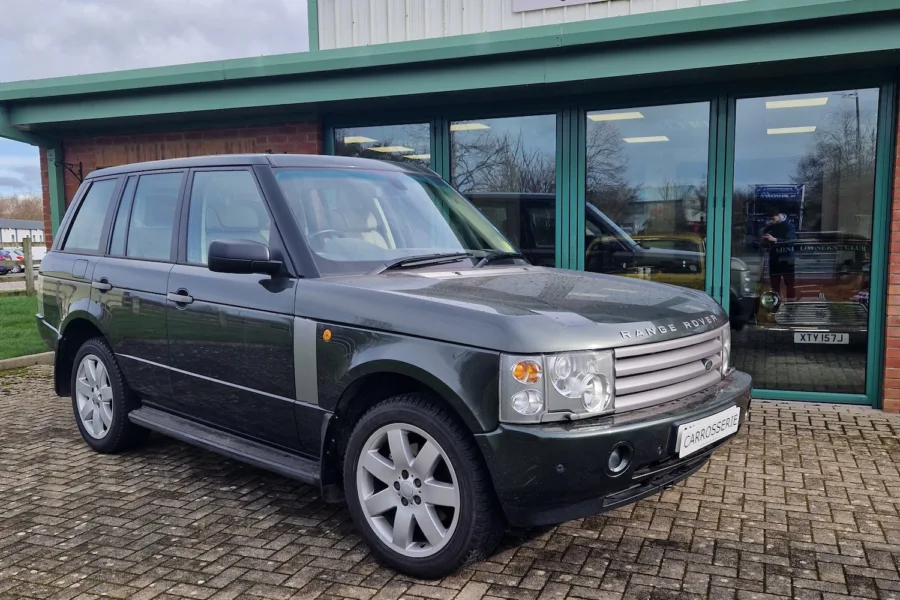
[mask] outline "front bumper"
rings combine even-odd
[[[476,436],[492,476],[495,489],[509,522],[515,526],[525,527],[557,523],[604,512],[663,491],[702,468],[713,452],[734,436],[725,438],[685,458],[677,457],[677,431],[679,426],[720,412],[734,406],[740,407],[740,427],[749,416],[751,381],[750,375],[735,371],[716,386],[679,400],[637,411],[587,421],[526,426],[502,425],[495,431]],[[631,448],[632,458],[628,468],[616,474],[609,472],[609,457],[614,448],[623,443]]]

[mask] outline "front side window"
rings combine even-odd
[[[73,251],[98,252],[100,248],[104,222],[118,179],[109,179],[92,183],[90,189],[81,204],[70,228],[62,250]]]
[[[137,186],[132,206],[125,256],[150,260],[166,261],[171,260],[173,236],[177,220],[177,208],[183,172],[142,175]]]
[[[187,255],[189,263],[206,265],[209,245],[215,240],[236,239],[254,241],[269,245],[271,221],[251,171],[220,171],[198,172],[194,175],[191,191],[190,215],[188,220]]]
[[[276,170],[276,177],[323,273],[360,273],[406,257],[469,251],[476,258],[494,251],[512,252],[514,248],[481,213],[447,183],[435,176],[391,171],[369,171],[342,169],[284,169]]]

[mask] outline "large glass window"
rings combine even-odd
[[[698,289],[705,289],[708,155],[709,149],[709,103],[696,103],[587,112],[586,126],[585,217],[585,270],[636,277]]]
[[[413,163],[428,166],[431,158],[430,137],[430,127],[427,123],[413,124],[345,128],[335,129],[334,155]]]
[[[81,204],[70,228],[64,246],[64,250],[98,252],[100,248],[102,232],[106,214],[118,181],[117,179],[94,181]]]
[[[206,265],[209,244],[215,240],[236,239],[255,241],[269,245],[271,221],[252,172],[242,171],[216,171],[195,173],[191,187],[190,208],[188,223],[187,250],[188,263]]]
[[[451,123],[451,173],[453,185],[469,198],[490,221],[535,265],[555,266],[556,176],[556,115],[529,116],[457,121]]]
[[[799,95],[742,99],[737,101],[732,226],[731,303],[739,308],[742,330],[733,339],[736,367],[753,374],[755,388],[764,389],[865,394],[868,310],[877,127],[878,89],[864,89]]]
[[[137,186],[133,202],[126,246],[126,256],[151,260],[166,261],[171,260],[173,236],[177,219],[176,213],[183,172],[142,175]]]

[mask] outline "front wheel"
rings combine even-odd
[[[465,428],[422,395],[411,394],[390,399],[369,410],[358,423],[350,437],[344,464],[344,482],[350,513],[360,533],[380,560],[399,571],[420,578],[436,578],[445,576],[472,562],[486,557],[495,549],[503,531],[503,520],[478,448]]]

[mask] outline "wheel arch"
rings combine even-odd
[[[490,417],[477,413],[462,397],[455,387],[442,379],[441,374],[428,370],[423,366],[396,359],[378,359],[360,365],[349,371],[344,381],[348,382],[334,408],[332,416],[327,422],[322,436],[321,461],[321,477],[323,496],[327,501],[338,501],[342,495],[341,486],[341,471],[344,458],[343,453],[350,435],[359,419],[373,406],[392,397],[408,393],[419,393],[425,395],[463,425],[471,433],[480,432],[493,428]]]
[[[85,311],[78,311],[69,314],[61,327],[54,362],[54,388],[57,395],[62,396],[69,396],[71,392],[71,375],[75,356],[78,350],[86,341],[95,337],[106,339],[99,322],[95,316]]]

